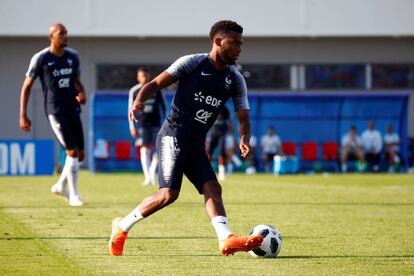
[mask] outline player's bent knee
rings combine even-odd
[[[66,150],[66,155],[74,158],[77,157],[78,157],[78,153],[76,149],[70,149]]]
[[[80,162],[84,160],[85,155],[83,150],[79,151],[78,155],[78,159]]]
[[[203,187],[203,192],[205,196],[210,196],[215,197],[219,196],[220,198],[222,194],[222,188],[220,184],[217,181],[213,180],[215,181],[210,181],[205,183]]]
[[[159,191],[159,195],[158,197],[161,205],[164,206],[168,205],[172,203],[177,199],[179,195],[179,191],[172,189],[162,189]]]

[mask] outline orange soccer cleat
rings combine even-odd
[[[123,253],[123,249],[126,237],[127,237],[128,233],[119,228],[118,223],[121,219],[122,218],[115,218],[112,223],[112,231],[111,236],[109,242],[109,251],[112,256],[121,256]]]
[[[249,251],[254,249],[258,247],[262,244],[263,240],[262,236],[256,235],[238,236],[235,234],[231,234],[227,239],[219,241],[219,246],[221,254],[225,255],[234,254],[235,252],[242,251]]]

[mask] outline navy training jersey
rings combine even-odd
[[[240,72],[232,65],[228,65],[225,70],[220,71],[216,70],[210,58],[208,53],[183,56],[175,61],[166,71],[179,81],[177,89],[173,99],[170,112],[167,118],[166,124],[163,128],[164,133],[168,135],[176,135],[181,134],[199,139],[204,141],[207,133],[215,121],[220,111],[229,98],[232,98],[235,111],[244,109],[248,110],[249,106],[247,96],[247,89],[245,81]]]
[[[145,107],[143,111],[139,112],[138,123],[140,127],[159,127],[161,119],[160,112],[161,106],[166,111],[166,105],[161,91],[156,92],[150,99],[148,99],[143,103]],[[141,88],[141,84],[134,85],[129,91],[128,104],[128,112],[132,107],[132,105]],[[130,129],[134,125],[133,121],[129,120],[130,124]]]
[[[78,93],[75,85],[75,81],[80,75],[79,65],[80,65],[78,53],[74,49],[68,48],[64,48],[64,54],[59,57],[50,52],[50,48],[48,47],[33,55],[26,76],[35,79],[39,77],[42,87],[44,98],[44,105],[46,114],[79,114],[80,110],[80,106],[75,97],[76,97]]]

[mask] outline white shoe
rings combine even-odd
[[[145,179],[143,183],[142,181],[142,186],[147,186],[151,184],[151,180],[149,179]]]
[[[72,206],[83,206],[84,204],[79,195],[75,195],[77,196],[70,197],[69,200],[69,205]]]
[[[158,185],[158,181],[157,180],[158,178],[156,172],[155,174],[151,174],[150,184],[151,183],[153,185]]]
[[[56,184],[51,187],[51,191],[52,193],[61,197],[67,202],[69,201],[69,195],[66,189],[62,189],[61,185],[57,184]]]

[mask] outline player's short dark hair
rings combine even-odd
[[[352,130],[356,132],[357,130],[356,126],[354,125],[353,124],[350,128],[350,130]]]
[[[145,67],[141,66],[143,67],[138,67],[137,72],[138,74],[138,72],[142,72],[149,73],[149,69],[146,67]]]
[[[229,33],[233,31],[241,34],[243,33],[243,29],[240,25],[233,21],[229,20],[222,20],[217,22],[211,27],[210,32],[210,39],[213,40],[216,34],[221,33]]]

